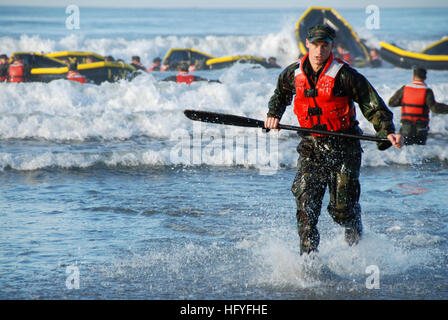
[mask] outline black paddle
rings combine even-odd
[[[196,110],[184,110],[184,114],[191,120],[220,124],[247,127],[264,128],[264,121],[240,116]],[[278,124],[278,129],[290,130],[299,132],[321,134],[351,138],[370,141],[383,142],[389,142],[388,139],[362,135],[350,134],[346,133],[312,129],[308,128],[305,128],[289,125]]]

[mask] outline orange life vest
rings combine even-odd
[[[353,63],[353,59],[351,55],[348,51],[344,50],[341,54],[341,58],[350,65],[354,64]]]
[[[150,72],[157,71],[161,71],[161,66],[154,63],[153,63],[149,69],[147,70]]]
[[[409,120],[413,122],[420,120],[424,121],[429,122],[429,108],[427,107],[425,102],[426,98],[427,86],[423,81],[415,80],[404,87],[403,95],[401,103],[402,111],[401,120]]]
[[[183,71],[179,71],[176,77],[176,82],[179,83],[185,83],[189,85],[190,84],[194,81],[194,76],[187,73],[188,72]]]
[[[85,76],[81,75],[79,72],[75,71],[69,71],[67,75],[67,79],[71,81],[76,81],[82,83],[86,83],[86,79]]]
[[[164,64],[163,64],[160,69],[161,72],[165,72],[168,68],[168,65]]]
[[[24,67],[23,63],[17,62],[15,62],[9,66],[9,73],[8,82],[17,82],[17,83],[21,82],[25,82],[25,76]]]
[[[196,65],[190,65],[188,70],[189,72],[193,72],[196,71]]]
[[[295,74],[295,84],[296,94],[294,100],[294,111],[301,127],[332,131],[339,131],[348,129],[354,126],[355,113],[355,109],[348,96],[338,97],[333,95],[333,90],[335,83],[335,79],[338,73],[345,63],[338,59],[334,59],[332,52],[329,58],[321,73],[314,89],[311,89],[308,79],[303,70],[303,65],[309,54],[308,54],[300,61],[300,68],[296,69]],[[321,134],[312,134],[312,136],[324,136]]]

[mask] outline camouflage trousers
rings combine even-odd
[[[345,228],[345,240],[351,245],[356,244],[362,234],[361,209],[359,204],[360,190],[359,177],[362,151],[359,140],[354,139],[327,137],[320,138],[304,137],[297,148],[300,155],[298,162],[298,170],[291,189],[296,199],[297,207],[297,222],[300,241],[300,254],[307,253],[317,250],[320,238],[317,226],[318,220],[321,210],[324,195],[328,185],[330,199],[327,210],[334,221]]]
[[[425,145],[427,138],[429,129],[428,122],[418,120],[414,123],[409,120],[401,120],[401,124],[400,133],[404,137],[405,141],[405,145],[413,145],[411,144]]]

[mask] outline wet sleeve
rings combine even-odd
[[[448,105],[443,103],[439,103],[435,101],[435,99],[433,91],[431,89],[427,89],[426,98],[425,102],[432,112],[442,114],[448,114]]]
[[[376,132],[376,136],[380,138],[386,138],[388,134],[395,133],[395,127],[393,121],[393,114],[373,87],[366,78],[355,70],[347,66],[346,65],[342,71],[341,69],[341,76],[345,90],[352,99],[358,104],[361,111],[365,118],[370,122],[371,122]],[[377,145],[379,150],[385,150],[391,146],[391,142],[378,142]]]
[[[400,89],[395,92],[391,98],[390,98],[388,103],[389,107],[396,107],[401,106],[401,103],[403,95],[404,90],[404,86],[403,85]]]
[[[4,76],[2,77],[8,76],[8,65],[6,64],[1,64],[0,67],[0,76]]]
[[[289,66],[283,70],[280,74],[278,78],[277,85],[275,90],[269,101],[269,110],[266,117],[272,117],[280,119],[285,111],[287,106],[291,104],[293,96],[295,95],[294,76],[294,71],[299,67],[299,63],[294,63]]]

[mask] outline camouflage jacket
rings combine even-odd
[[[364,116],[368,121],[372,123],[374,128],[377,133],[376,136],[382,138],[386,138],[388,134],[395,133],[395,127],[393,123],[393,114],[389,109],[373,87],[366,78],[348,65],[346,63],[339,72],[335,80],[335,85],[333,92],[335,96],[350,96],[350,103],[356,102]],[[276,89],[270,99],[269,104],[269,110],[266,116],[280,119],[285,111],[287,106],[290,105],[295,94],[295,70],[300,67],[300,62],[295,62],[284,69],[279,76]],[[312,69],[308,60],[306,60],[303,69],[309,80],[311,87],[316,83],[323,68],[319,72],[315,73]],[[380,150],[387,149],[391,144],[382,142],[377,144]]]

